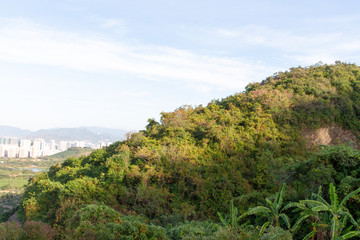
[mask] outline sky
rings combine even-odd
[[[129,1],[119,0],[2,0],[0,4],[0,105],[1,112],[0,125],[8,125],[33,130],[62,127],[96,126],[129,130],[143,130],[149,118],[160,119],[161,112],[168,112],[184,105],[197,106],[244,91],[247,84],[261,81],[279,71],[285,71],[292,67],[313,65],[319,62],[332,64],[337,60],[360,65],[360,2],[356,0],[296,1],[258,0],[254,1],[232,0],[133,0]]]

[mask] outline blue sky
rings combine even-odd
[[[159,119],[160,112],[172,111],[182,105],[205,105],[210,101],[243,91],[247,83],[260,81],[278,71],[285,71],[291,67],[312,65],[320,61],[331,64],[336,60],[360,64],[360,18],[358,1],[283,1],[181,0],[134,0],[130,1],[90,0],[64,0],[60,1],[38,0],[6,0],[0,2],[0,81],[2,114],[0,125],[8,125],[31,129],[60,127],[97,126],[135,130],[144,129],[148,118]]]

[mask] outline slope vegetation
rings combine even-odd
[[[357,149],[360,126],[360,68],[355,65],[338,62],[335,64],[293,68],[286,72],[277,73],[262,82],[248,85],[245,92],[212,102],[205,106],[183,106],[172,112],[162,114],[160,122],[150,119],[145,131],[133,134],[123,141],[116,143],[105,149],[98,150],[85,157],[67,159],[62,165],[54,166],[47,172],[39,174],[31,179],[23,196],[21,212],[23,219],[42,221],[54,226],[65,234],[67,229],[79,231],[77,236],[84,236],[80,230],[86,216],[91,211],[105,211],[109,217],[108,221],[114,224],[124,220],[123,227],[131,221],[146,224],[146,231],[152,236],[162,236],[156,226],[166,227],[170,223],[175,226],[186,220],[206,220],[219,222],[218,213],[227,214],[230,200],[234,200],[239,212],[244,213],[248,208],[264,202],[264,198],[273,195],[285,182],[287,186],[285,201],[295,201],[308,197],[322,186],[327,190],[330,183],[335,183],[340,197],[360,187],[360,154]],[[360,209],[360,196],[351,200],[350,209]],[[317,141],[320,137],[325,128],[331,139],[326,142]],[[92,229],[94,235],[104,231],[96,221]],[[251,223],[254,227],[262,218],[251,218]],[[177,230],[173,228],[166,233],[167,237],[172,236]],[[320,147],[315,145],[326,143],[334,146]],[[123,216],[122,220],[117,220],[116,214]],[[129,221],[129,217],[142,217]]]

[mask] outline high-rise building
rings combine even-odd
[[[7,137],[7,144],[10,145],[18,145],[18,138],[13,137],[9,137],[8,139]]]
[[[30,156],[30,154],[31,148],[20,148],[19,151],[19,158],[29,158]]]
[[[31,145],[31,140],[25,139],[21,139],[20,142],[20,148],[30,149]]]
[[[23,139],[12,137],[0,137],[0,157],[19,158],[29,158],[27,157],[35,158],[55,154],[59,152],[64,151],[71,147],[79,147],[83,148],[86,147],[97,148],[107,146],[111,143],[109,142],[103,142],[100,144],[96,145],[92,143],[83,141],[61,141],[58,145],[54,139],[49,142],[45,142],[45,140],[40,138],[32,140],[28,139]]]
[[[16,145],[8,145],[7,147],[6,145],[7,157],[10,158],[14,158],[18,157],[18,155],[19,147]]]
[[[54,152],[55,150],[56,152],[57,147],[56,149],[56,144],[55,140],[51,140],[50,143],[50,151]]]
[[[44,139],[38,138],[39,139],[35,139],[33,142],[32,146],[36,148],[38,150],[43,150],[45,147],[45,143]]]
[[[30,151],[30,157],[32,158],[36,158],[44,155],[43,152],[45,148],[45,143],[44,139],[38,138],[40,139],[37,139],[33,140],[32,145]]]
[[[59,145],[59,149],[60,151],[64,151],[68,149],[68,142],[66,141],[60,141]]]
[[[0,157],[5,157],[5,145],[1,144],[0,145]]]
[[[20,142],[19,154],[19,158],[28,158],[30,154],[31,148],[31,140],[25,139],[21,139]]]
[[[32,146],[30,150],[30,157],[33,158],[38,158],[36,157],[40,156],[40,150],[39,150],[34,146]]]

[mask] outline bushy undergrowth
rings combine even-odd
[[[55,239],[56,235],[56,231],[49,225],[45,223],[41,222],[33,221],[26,221],[23,226],[16,222],[6,222],[0,224],[0,239],[3,240],[50,240]]]
[[[115,239],[123,240],[138,239],[146,239],[161,240],[166,238],[165,233],[166,233],[164,228],[150,224],[146,224],[140,217],[132,216],[121,216],[121,214],[108,206],[99,204],[91,204],[77,210],[73,217],[71,217],[65,230],[65,239]]]
[[[169,229],[169,234],[167,235],[171,238],[169,239],[180,240],[189,240],[194,239],[211,240],[216,239],[216,236],[213,236],[220,230],[220,226],[218,224],[208,221],[203,222],[195,221],[190,221],[192,222],[181,223],[176,226]]]

